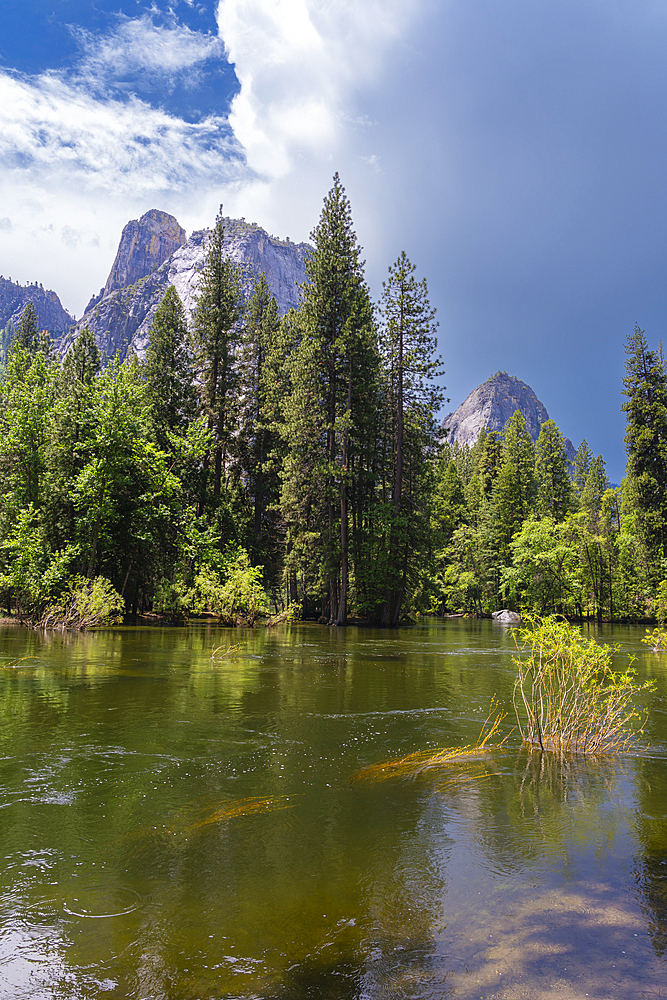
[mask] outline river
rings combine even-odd
[[[0,628],[2,743],[0,750],[0,844],[1,850],[0,997],[169,1000],[279,1000],[409,998],[641,998],[667,995],[667,659],[641,647],[642,628],[601,626],[590,633],[620,645],[619,666],[633,653],[640,676],[656,678],[656,691],[647,696],[646,752],[615,759],[557,761],[521,750],[515,735],[485,760],[469,761],[408,779],[372,767],[418,750],[475,742],[493,694],[510,710],[515,648],[511,630],[486,622],[451,619],[392,632],[305,624],[254,630],[136,627],[85,634],[42,633]]]

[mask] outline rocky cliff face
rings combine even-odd
[[[504,372],[499,372],[473,390],[455,412],[445,417],[441,425],[445,439],[468,445],[473,445],[484,428],[500,432],[517,409],[522,413],[533,440],[537,440],[541,425],[550,418],[546,409],[531,388],[519,379]],[[568,457],[571,461],[576,451],[567,437],[565,441]]]
[[[175,287],[183,303],[187,317],[191,318],[196,302],[198,277],[205,261],[208,230],[201,230],[194,233],[155,270],[145,273],[126,286],[107,292],[115,270],[117,275],[137,273],[123,263],[123,240],[107,284],[98,297],[92,299],[77,327],[61,341],[61,352],[67,353],[80,328],[87,324],[95,336],[101,352],[110,358],[119,350],[122,358],[131,352],[143,358],[148,342],[148,336],[155,312],[170,284]],[[282,315],[298,303],[299,285],[306,281],[305,261],[310,250],[308,244],[296,244],[270,236],[260,227],[241,220],[225,219],[225,245],[230,258],[242,267],[248,288],[256,274],[263,270]],[[132,247],[130,239],[125,245]]]
[[[27,303],[33,301],[40,330],[46,329],[53,335],[57,337],[69,329],[74,324],[74,319],[63,307],[56,293],[35,284],[23,286],[8,279],[0,276],[0,345],[4,349],[10,341],[15,327]]]
[[[174,217],[161,211],[154,209],[146,213],[138,220],[131,220],[124,228],[115,260],[103,291],[104,296],[133,284],[152,273],[180,247],[186,242],[186,232]]]

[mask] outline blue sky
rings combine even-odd
[[[665,336],[667,239],[667,4],[653,0],[360,0],[153,0],[6,0],[0,7],[0,273],[22,281],[37,280],[54,289],[76,315],[105,281],[124,223],[154,206],[174,213],[188,231],[210,224],[221,200],[229,213],[255,220],[277,235],[307,240],[336,169],[347,187],[373,293],[378,297],[387,267],[404,248],[428,283],[440,321],[440,345],[453,409],[480,381],[502,368],[530,383],[562,430],[578,444],[582,437],[606,457],[611,478],[619,482],[624,464],[621,385],[625,339],[637,321],[655,346]]]

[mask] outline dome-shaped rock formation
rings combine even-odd
[[[527,428],[533,440],[537,440],[541,427],[549,418],[547,410],[530,386],[506,372],[498,372],[472,391],[455,411],[444,418],[441,427],[446,440],[470,446],[475,443],[483,429],[501,432],[516,410],[520,411],[526,420]],[[570,440],[565,438],[566,452],[571,461],[576,451]]]

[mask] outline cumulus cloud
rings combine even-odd
[[[232,104],[230,123],[236,136],[245,149],[249,165],[267,179],[285,176],[305,152],[325,158],[338,150],[355,90],[377,76],[389,49],[419,9],[419,3],[402,0],[338,0],[334,5],[327,0],[221,0],[217,15],[220,32],[242,88]],[[357,113],[350,116],[356,121],[367,119]]]

